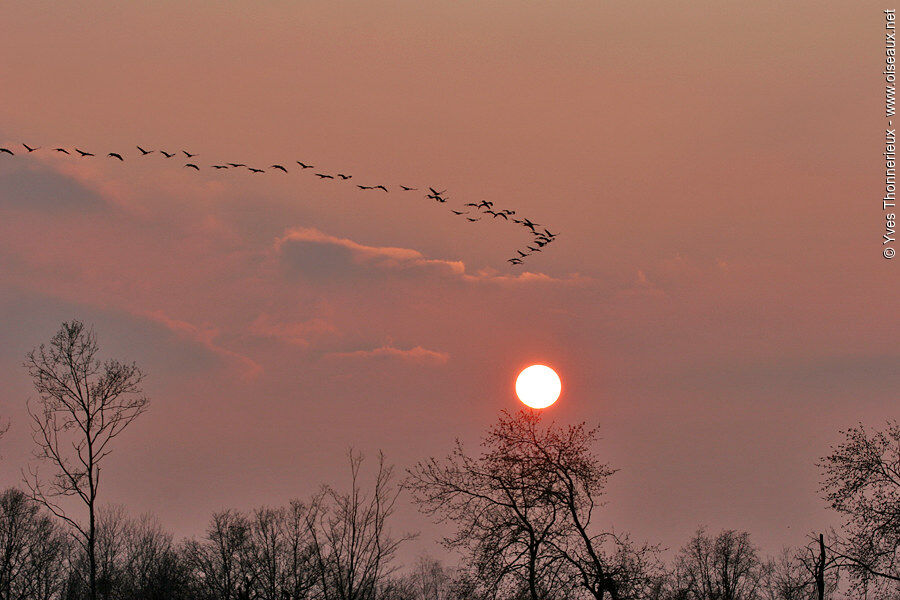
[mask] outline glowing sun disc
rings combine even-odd
[[[561,391],[561,380],[554,370],[544,365],[532,365],[523,370],[517,377],[515,386],[516,394],[523,403],[531,408],[540,409],[550,406],[558,399]]]

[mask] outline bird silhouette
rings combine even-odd
[[[545,227],[544,231],[548,237],[552,240],[553,238],[557,237],[557,234],[554,234],[550,232]]]
[[[263,173],[266,172],[262,169],[248,167],[248,170],[254,173]]]
[[[524,253],[520,250],[517,250],[517,253],[523,258],[528,256],[528,254]]]
[[[416,191],[418,188],[409,187],[402,185],[399,186],[405,191]]]
[[[374,189],[374,186],[370,186],[360,185],[359,184],[356,186],[362,190],[369,190]]]
[[[334,176],[326,174],[319,173],[315,173],[316,176],[322,179],[334,179]]]
[[[247,165],[242,163],[227,163],[227,165],[234,168],[243,167],[247,167]]]
[[[494,203],[489,201],[483,200],[477,206],[481,207],[482,206],[486,207],[488,209],[492,208],[492,207]]]
[[[516,213],[516,211],[512,210],[507,210],[503,209],[505,210],[500,211],[507,215],[515,215]]]
[[[184,150],[181,151],[187,156],[185,157],[191,158],[197,155],[198,154],[192,154]]]
[[[518,219],[514,219],[514,222],[521,224],[526,227],[530,228],[535,234],[535,227],[539,226],[539,224],[533,223],[528,219],[524,218],[520,220]]]
[[[502,212],[494,212],[493,214],[493,218],[503,217],[505,220],[509,220],[506,214]],[[493,212],[491,211],[485,211],[488,212]]]
[[[62,148],[55,148],[54,151],[55,151],[67,154],[67,155],[70,154],[66,149]]]
[[[451,213],[452,212],[457,215],[460,215],[469,214],[468,211],[458,211],[451,209]]]
[[[186,168],[192,168],[198,171],[200,170],[198,166],[196,164],[190,163],[188,163],[183,166]]]
[[[386,192],[388,192],[388,189],[383,185],[379,185],[375,186],[371,189],[380,189]]]
[[[286,168],[284,166],[276,164],[270,166],[270,168],[277,169],[282,171],[286,173],[288,172]]]
[[[176,153],[169,153],[163,150],[160,150],[160,153],[164,155],[167,158],[171,158],[176,155],[174,154]]]
[[[95,156],[94,154],[89,152],[83,151],[79,149],[76,146],[75,151],[81,155],[81,157],[91,157]]]
[[[532,252],[542,252],[542,249],[538,248],[532,248],[531,246],[527,246],[527,249],[531,251]]]
[[[15,155],[15,153],[9,149],[4,147],[5,148],[0,148],[0,153],[6,153],[13,156]]]
[[[302,169],[305,169],[314,168],[314,165],[309,165],[304,163],[300,161],[296,161],[298,165],[300,165]]]
[[[38,149],[40,149],[40,147],[30,148],[27,144],[23,143],[22,145],[26,148],[29,153],[33,152]]]
[[[136,146],[136,147],[142,154],[142,156],[145,156],[154,152],[153,150],[146,150],[139,146]]]
[[[230,168],[226,165],[212,165],[212,168],[217,169],[227,169]]]
[[[123,157],[120,154],[112,152],[106,156],[116,158],[121,161],[124,161]]]
[[[351,178],[353,177],[351,175],[347,175],[340,173],[336,174],[343,180],[347,180]]]
[[[466,217],[469,222],[474,222],[482,220],[479,218],[474,218]]]
[[[507,259],[507,262],[509,262],[513,264],[513,265],[522,264],[523,261],[519,258],[510,258],[512,259]]]
[[[463,206],[473,207],[477,208],[479,205],[475,203],[467,203]]]

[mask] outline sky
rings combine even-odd
[[[803,543],[807,534],[835,523],[820,497],[817,460],[858,421],[876,427],[898,414],[897,267],[881,257],[883,162],[883,6],[869,2],[622,2],[305,2],[5,3],[0,24],[0,144],[17,152],[0,158],[0,414],[11,426],[0,444],[0,486],[18,485],[33,448],[25,405],[35,394],[22,363],[28,350],[49,340],[64,320],[81,319],[94,327],[104,356],[135,361],[145,372],[150,408],[119,438],[104,470],[103,502],[125,504],[131,513],[153,512],[178,536],[201,536],[213,510],[280,504],[313,493],[323,481],[345,487],[350,446],[374,459],[380,449],[399,472],[428,457],[445,455],[457,438],[473,451],[501,410],[518,410],[513,388],[518,370],[538,362],[558,370],[564,391],[545,419],[600,426],[597,454],[619,470],[610,481],[602,521],[639,539],[679,548],[698,526],[747,530],[766,552]],[[453,202],[491,200],[560,234],[552,246],[516,267],[505,261],[531,237],[523,228],[493,220],[470,223],[397,184],[446,189]],[[227,161],[294,166],[298,160],[354,175],[348,184],[319,180],[307,173],[216,171],[206,166]],[[404,552],[440,554],[439,530],[402,497],[394,529],[423,532]],[[196,152],[199,172],[156,154],[141,158],[135,147]],[[50,151],[58,145],[97,153],[85,160]],[[354,182],[391,185],[391,193],[359,191]],[[22,142],[42,149],[23,157]]]

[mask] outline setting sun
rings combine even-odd
[[[545,408],[553,404],[559,397],[561,390],[561,380],[555,371],[549,367],[542,365],[532,365],[523,370],[518,376],[515,384],[516,394],[523,403],[532,408],[539,409]]]

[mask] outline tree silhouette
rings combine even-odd
[[[456,534],[446,539],[448,546],[468,550],[476,577],[486,585],[488,594],[541,600],[554,597],[579,597],[624,599],[641,595],[655,565],[655,547],[647,546],[635,548],[626,537],[596,528],[595,510],[608,478],[615,472],[592,453],[597,431],[586,429],[583,424],[568,427],[542,426],[540,412],[522,410],[513,415],[504,411],[482,442],[483,453],[477,457],[469,456],[459,442],[446,460],[429,459],[410,469],[407,484],[421,509],[457,525]]]
[[[383,454],[379,453],[379,460],[373,488],[369,494],[364,491],[358,479],[363,455],[350,449],[349,458],[351,477],[351,488],[343,494],[326,485],[311,503],[318,508],[308,513],[307,525],[314,552],[313,556],[320,579],[321,590],[325,600],[376,600],[379,588],[394,570],[390,564],[400,544],[413,536],[407,535],[394,538],[387,529],[387,522],[394,512],[397,498],[402,488],[393,483],[393,468],[385,463]]]
[[[33,438],[37,446],[36,456],[54,467],[52,478],[42,479],[34,468],[23,475],[33,498],[71,526],[88,559],[88,586],[90,600],[96,600],[98,591],[97,572],[97,501],[102,462],[112,450],[110,443],[139,415],[145,410],[149,401],[141,389],[143,374],[134,363],[128,364],[113,360],[100,361],[97,357],[99,349],[95,334],[79,321],[64,322],[49,343],[29,352],[25,364],[39,397],[36,408],[29,402],[28,409],[33,425]],[[69,515],[60,503],[61,498],[78,498],[87,508],[87,524]]]
[[[843,516],[842,528],[830,538],[828,548],[836,565],[847,570],[861,588],[889,586],[894,594],[900,593],[900,424],[890,420],[884,430],[870,433],[861,425],[842,431],[844,440],[819,462],[825,476],[822,488],[823,495],[833,509]]]

